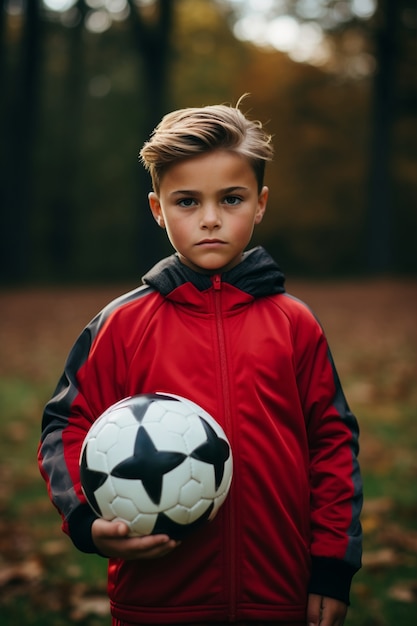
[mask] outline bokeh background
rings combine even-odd
[[[365,535],[364,567],[355,579],[348,626],[414,625],[417,599],[417,279],[417,8],[415,0],[0,0],[0,410],[0,608],[3,624],[60,625],[71,623],[99,626],[109,623],[103,559],[79,555],[59,529],[59,519],[50,505],[35,462],[42,407],[51,394],[72,343],[84,325],[110,299],[137,285],[145,271],[171,251],[164,233],[154,224],[146,203],[151,180],[138,161],[138,151],[162,116],[174,108],[227,102],[233,104],[247,92],[242,109],[263,122],[274,137],[275,157],[266,172],[271,195],[267,214],[253,240],[270,251],[288,276],[287,289],[313,306],[326,330],[348,399],[360,422],[362,433],[361,455],[366,497],[363,519]]]
[[[150,184],[137,159],[138,151],[163,114],[175,108],[224,102],[235,103],[243,93],[250,93],[242,108],[263,122],[274,136],[276,158],[267,171],[271,195],[268,217],[257,232],[257,242],[265,244],[289,273],[317,275],[348,275],[374,272],[417,273],[416,0],[108,0],[1,0],[1,157],[0,268],[2,283],[113,280],[140,276],[153,262],[169,251],[166,240],[152,222],[146,203]]]

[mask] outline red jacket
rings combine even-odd
[[[78,548],[88,552],[96,551],[90,535],[94,516],[81,492],[78,463],[81,444],[92,422],[113,402],[137,393],[167,392],[189,397],[213,415],[224,428],[233,448],[234,476],[230,493],[216,518],[186,540],[171,555],[155,560],[131,561],[109,560],[109,592],[113,616],[129,622],[160,623],[251,620],[279,622],[304,619],[308,591],[348,601],[351,578],[360,566],[361,538],[360,522],[361,484],[357,460],[357,424],[345,401],[322,328],[305,304],[285,293],[283,277],[275,263],[262,248],[255,248],[231,271],[211,277],[198,274],[181,264],[175,255],[162,261],[145,276],[143,286],[108,305],[84,330],[70,354],[56,393],[45,409],[39,453],[40,466],[53,501],[63,516],[63,527]]]

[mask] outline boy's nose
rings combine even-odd
[[[210,229],[220,225],[221,221],[220,217],[220,213],[217,208],[217,207],[211,204],[209,204],[202,207],[201,224],[202,228],[208,228]]]

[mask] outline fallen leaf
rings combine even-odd
[[[42,554],[49,556],[56,556],[61,554],[65,554],[68,550],[67,542],[63,540],[58,539],[56,540],[52,540],[44,542],[41,546],[40,550]]]
[[[392,546],[417,554],[417,532],[395,524],[389,524],[380,531],[379,536],[379,541],[387,545]]]
[[[390,597],[398,601],[408,603],[417,602],[417,581],[405,581],[397,584],[389,589],[388,594]]]
[[[392,567],[397,565],[402,561],[396,551],[390,548],[384,548],[379,550],[373,551],[365,551],[363,555],[363,567],[370,569],[378,569],[388,567]]]
[[[76,603],[71,612],[71,621],[81,621],[92,615],[101,616],[105,616],[109,615],[109,601],[107,596],[103,595],[104,596],[99,595],[93,596],[94,595],[86,597],[77,597],[74,603]]]
[[[379,497],[381,498],[365,499],[363,507],[363,514],[365,517],[368,516],[385,514],[393,509],[394,505],[392,498],[386,497]]]
[[[43,569],[38,559],[32,558],[21,563],[17,563],[3,566],[0,571],[0,588],[10,584],[31,582],[39,580],[42,576]]]

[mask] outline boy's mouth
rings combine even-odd
[[[195,244],[199,246],[206,245],[218,245],[225,244],[226,242],[222,240],[218,239],[207,238],[196,243],[198,244]]]

